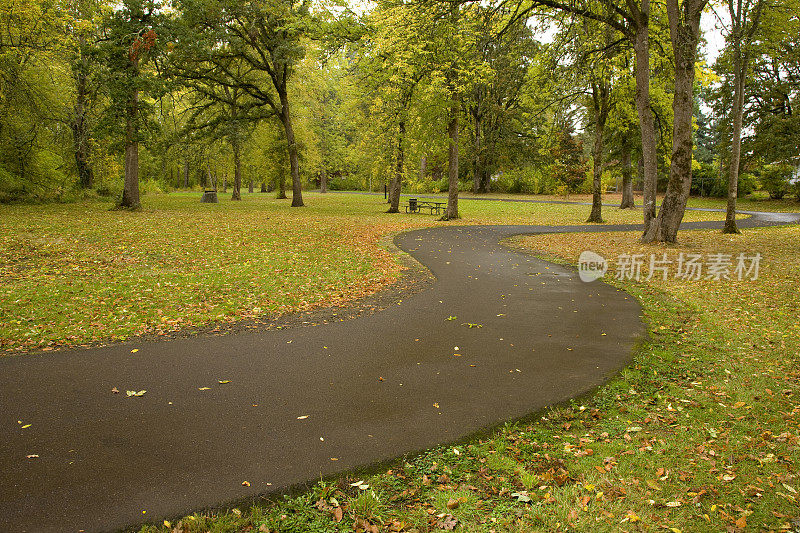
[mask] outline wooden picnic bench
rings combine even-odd
[[[416,213],[421,212],[422,209],[429,209],[431,215],[436,214],[440,214],[446,208],[447,202],[441,202],[424,200],[420,201],[416,198],[409,198],[408,203],[405,207],[406,213]]]

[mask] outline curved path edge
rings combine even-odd
[[[430,269],[437,279],[429,288],[406,298],[379,313],[339,323],[277,331],[249,331],[218,337],[199,336],[162,342],[149,340],[131,344],[0,359],[0,408],[0,531],[105,531],[176,516],[195,509],[280,491],[304,482],[459,439],[592,390],[629,362],[633,347],[644,331],[639,304],[632,297],[607,285],[580,283],[574,269],[550,263],[502,246],[498,241],[512,235],[561,232],[638,230],[638,225],[616,226],[456,226],[412,231],[395,237],[396,244]],[[798,215],[757,213],[740,223],[741,227],[798,223]],[[683,228],[718,228],[720,223],[686,223]],[[126,397],[126,390],[147,391],[143,396]]]

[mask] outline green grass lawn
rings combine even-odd
[[[762,253],[764,258],[758,280],[728,281],[653,280],[616,282],[642,302],[651,339],[638,348],[631,365],[589,397],[547,410],[533,422],[510,424],[486,437],[455,446],[444,446],[415,457],[400,460],[388,470],[364,479],[347,477],[317,484],[313,490],[295,497],[217,513],[198,513],[167,524],[142,527],[142,533],[168,532],[301,531],[439,531],[454,526],[464,532],[595,531],[800,531],[800,328],[798,324],[800,275],[796,252],[800,226],[749,230],[741,236],[725,236],[713,231],[683,232],[681,245],[673,247],[639,245],[632,233],[557,235],[516,238],[511,244],[558,261],[573,263],[582,249],[592,249],[609,258],[625,253]]]
[[[160,334],[265,315],[269,317],[347,301],[378,290],[397,279],[401,268],[383,245],[389,236],[405,229],[442,224],[504,223],[509,224],[579,224],[589,215],[586,206],[463,201],[460,206],[463,219],[443,223],[428,215],[387,214],[381,196],[306,193],[307,208],[294,209],[266,194],[245,194],[243,202],[232,202],[222,193],[220,204],[200,204],[198,192],[145,197],[142,212],[114,211],[110,203],[97,201],[69,204],[0,206],[0,354],[121,340],[140,334]],[[612,223],[639,222],[640,212],[607,208],[604,216]],[[689,212],[686,219],[699,220],[718,218],[715,213]]]

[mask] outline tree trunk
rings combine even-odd
[[[124,184],[123,195],[120,203],[120,207],[132,209],[139,209],[140,203],[138,156],[138,130],[137,126],[138,112],[138,90],[134,89],[130,97],[126,112],[125,149],[124,180]]]
[[[448,203],[444,219],[455,219],[459,218],[458,207],[459,181],[459,122],[458,118],[459,108],[455,95],[451,95],[452,100],[450,111],[450,118],[448,124],[449,150],[448,157],[448,179],[449,183],[448,192]]]
[[[667,190],[656,220],[652,223],[642,238],[642,242],[676,242],[678,229],[683,218],[690,191],[692,174],[693,124],[693,86],[695,78],[695,64],[699,34],[700,17],[707,0],[684,0],[680,7],[677,0],[667,0],[667,7],[673,51],[675,70],[675,82],[673,106],[674,119],[672,156]]]
[[[482,177],[481,144],[481,117],[479,109],[473,114],[474,120],[474,135],[473,148],[474,152],[473,167],[473,193],[477,194],[485,191],[481,191]]]
[[[260,192],[262,193],[266,193],[267,191],[266,181],[262,181],[261,184]]]
[[[643,170],[643,211],[644,230],[646,233],[656,215],[657,165],[657,149],[654,119],[650,103],[649,28],[649,18],[650,4],[649,0],[642,0],[641,11],[636,22],[634,41],[634,47],[636,60],[634,65],[636,84],[635,99],[641,134]]]
[[[293,195],[291,207],[300,207],[304,206],[302,195],[302,186],[301,186],[297,147],[290,112],[287,92],[285,86],[279,92],[281,104],[281,118],[285,131],[288,148],[292,183]]]
[[[184,173],[183,171],[184,177],[184,188],[188,189],[189,187],[189,173],[190,175],[189,161],[187,157],[184,161]]]
[[[251,178],[249,179],[248,188],[248,192],[252,194],[254,192],[254,188],[253,179]]]
[[[387,213],[398,213],[404,165],[404,151],[403,144],[406,130],[405,121],[401,120],[398,124],[397,148],[396,159],[395,172],[389,188],[389,198],[390,206]]]
[[[745,83],[747,64],[742,53],[741,33],[742,25],[742,3],[738,1],[738,10],[733,7],[733,2],[729,4],[729,12],[732,18],[731,24],[733,31],[732,39],[733,53],[734,88],[733,93],[733,125],[731,149],[731,156],[729,169],[726,217],[723,233],[728,234],[734,234],[739,233],[736,222],[736,204],[738,193],[738,180],[741,156],[741,138],[743,118]]]
[[[223,176],[223,193],[227,193],[227,173],[224,173]]]
[[[420,163],[419,178],[421,182],[426,177],[427,171],[427,156],[423,155],[420,160]]]
[[[738,182],[741,154],[741,137],[743,117],[744,95],[744,68],[740,61],[734,61],[733,129],[733,134],[728,181],[728,191],[726,217],[723,233],[730,234],[739,233],[736,222],[736,204],[738,193]]]
[[[327,173],[325,168],[323,168],[321,172],[320,181],[320,192],[324,194],[328,192],[328,178]]]
[[[76,100],[72,125],[74,152],[80,187],[85,189],[93,187],[93,173],[89,159],[90,154],[88,121],[87,116],[88,95],[87,80],[88,61],[84,52],[86,38],[82,37],[79,39],[80,61],[76,74]]]
[[[633,192],[633,187],[631,153],[631,146],[630,139],[627,134],[623,134],[621,145],[622,186],[622,197],[620,209],[631,209],[635,208],[635,204]]]
[[[592,83],[592,98],[595,117],[595,129],[593,151],[593,195],[591,212],[587,222],[602,223],[602,199],[601,182],[603,166],[603,136],[608,113],[609,85],[603,81]]]
[[[285,169],[281,169],[279,175],[279,182],[278,193],[276,197],[278,199],[287,199],[286,190],[286,182]]]
[[[486,160],[484,158],[481,170],[480,179],[481,180],[480,185],[479,191],[482,193],[486,193],[490,192],[490,180],[491,176],[489,168]],[[494,148],[491,149],[494,150]]]
[[[231,141],[231,147],[233,152],[234,164],[234,179],[232,196],[232,200],[239,201],[241,200],[241,148],[237,138],[233,138]],[[250,192],[252,192],[251,188]]]

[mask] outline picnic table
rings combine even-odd
[[[416,213],[421,212],[422,209],[429,209],[431,215],[436,214],[440,214],[446,208],[447,202],[442,202],[427,200],[423,200],[421,201],[416,198],[409,198],[408,203],[405,207],[406,213]]]

